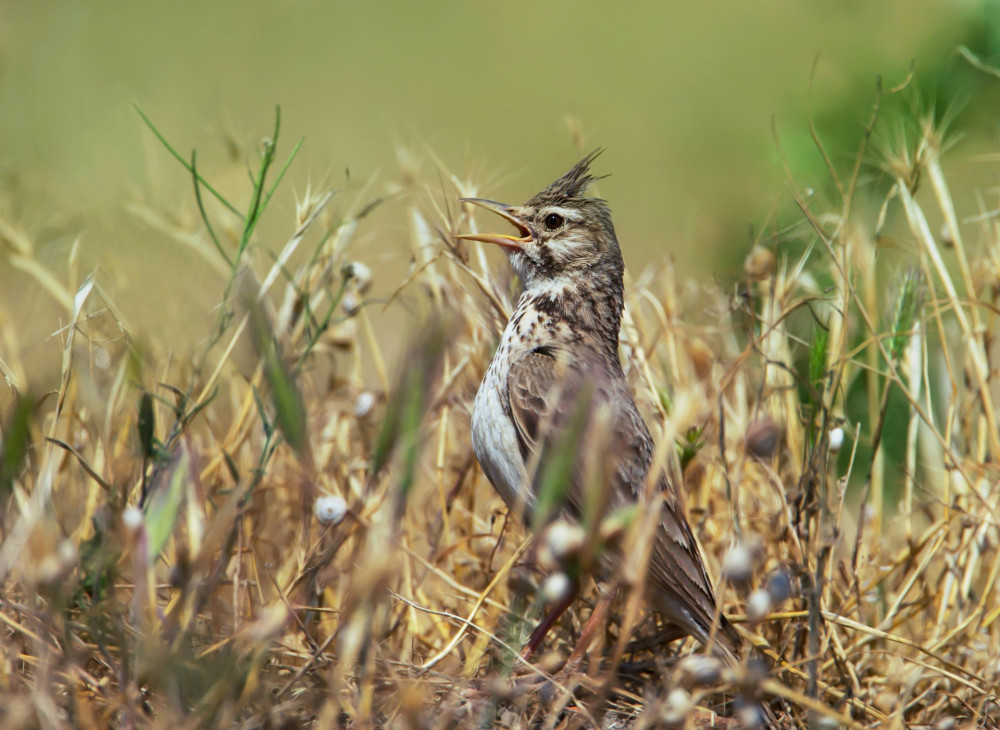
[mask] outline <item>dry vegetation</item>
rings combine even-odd
[[[143,215],[178,236],[221,276],[219,316],[204,351],[190,360],[140,348],[96,278],[64,283],[35,260],[32,241],[10,220],[0,221],[4,253],[66,308],[61,382],[56,393],[28,392],[14,333],[0,344],[0,365],[18,399],[4,416],[0,492],[0,723],[5,727],[581,727],[704,726],[733,713],[734,695],[760,693],[792,727],[998,727],[1000,516],[997,356],[1000,232],[990,219],[958,222],[940,162],[941,131],[927,123],[904,144],[860,149],[850,176],[830,172],[831,204],[818,203],[790,180],[795,222],[765,226],[740,276],[725,286],[677,281],[667,262],[631,278],[621,345],[628,378],[659,442],[663,466],[685,490],[688,512],[716,577],[731,550],[751,560],[746,574],[718,587],[726,609],[772,666],[719,674],[688,657],[702,650],[689,642],[658,642],[655,617],[642,614],[639,558],[625,562],[616,607],[579,673],[554,675],[594,605],[597,587],[590,583],[531,668],[514,663],[511,653],[542,609],[538,588],[554,568],[543,568],[524,528],[511,522],[473,460],[468,436],[471,401],[516,294],[515,282],[479,248],[450,239],[475,224],[455,199],[490,191],[442,170],[430,188],[410,174],[386,189],[409,210],[411,274],[396,285],[351,262],[366,255],[353,241],[374,201],[359,199],[338,219],[325,191],[303,196],[292,236],[276,260],[252,245],[254,227],[273,190],[275,141],[264,146],[251,200],[238,211],[200,184],[189,216]],[[413,343],[401,363],[384,363],[379,344],[399,333],[375,333],[368,314],[389,295]],[[886,220],[895,216],[905,267],[875,260]],[[878,172],[885,198],[857,184],[862,170]],[[897,435],[902,457],[887,456],[886,435]],[[926,216],[944,220],[943,235],[932,235]]]

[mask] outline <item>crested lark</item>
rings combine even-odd
[[[624,264],[607,202],[584,195],[593,178],[588,168],[597,153],[593,153],[523,205],[507,205],[480,199],[462,199],[500,215],[516,228],[516,234],[466,234],[458,237],[503,246],[524,288],[476,397],[472,422],[472,440],[475,454],[486,476],[513,512],[530,517],[537,501],[541,454],[571,428],[583,402],[589,416],[591,437],[599,425],[605,432],[606,447],[596,460],[607,483],[606,511],[638,502],[644,493],[647,475],[653,463],[654,443],[630,393],[619,358],[619,332],[624,303],[623,280]],[[662,509],[648,564],[648,593],[652,606],[672,624],[677,635],[691,635],[703,643],[708,642],[717,611],[716,598],[699,549],[672,485],[662,475],[656,485],[656,504]],[[565,488],[565,512],[578,518],[587,507],[587,488],[594,480],[585,473],[584,462],[594,465],[593,446],[582,439]],[[720,615],[714,642],[728,663],[736,664],[741,640],[729,622]]]

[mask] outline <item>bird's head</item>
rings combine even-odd
[[[624,269],[624,264],[607,203],[601,199],[586,197],[585,193],[594,179],[589,170],[590,164],[601,150],[597,150],[584,158],[565,174],[522,205],[510,205],[477,198],[465,198],[461,200],[489,210],[504,218],[514,226],[517,234],[482,233],[464,234],[456,237],[500,245],[508,253],[512,266],[528,290],[551,283],[565,277],[593,277],[598,280],[609,278],[620,284]]]

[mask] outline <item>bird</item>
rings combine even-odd
[[[619,337],[624,307],[624,261],[607,201],[586,194],[596,179],[589,170],[600,149],[582,158],[571,169],[520,206],[478,198],[461,198],[462,202],[493,212],[513,226],[515,233],[463,233],[456,238],[498,245],[504,250],[523,288],[475,397],[471,427],[472,448],[484,474],[512,512],[522,514],[529,523],[538,526],[539,490],[546,458],[572,429],[573,437],[603,435],[598,468],[607,483],[604,513],[642,501],[654,456],[654,442],[630,392],[619,355]],[[648,562],[647,599],[678,637],[690,635],[703,644],[710,644],[732,666],[739,661],[741,638],[720,610],[700,549],[687,520],[676,487],[662,474],[654,486],[660,513]],[[588,507],[588,465],[596,462],[585,438],[578,442],[580,456],[569,470],[562,512],[578,519]],[[585,410],[583,427],[579,426],[581,408]]]

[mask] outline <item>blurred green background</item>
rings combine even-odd
[[[293,230],[294,198],[310,182],[345,187],[340,210],[372,175],[375,193],[397,177],[399,149],[412,151],[429,183],[438,180],[428,149],[460,174],[478,170],[490,197],[520,202],[578,159],[569,127],[583,128],[586,148],[607,147],[597,165],[602,195],[610,200],[632,273],[656,256],[672,255],[685,276],[702,277],[737,268],[749,245],[749,226],[762,224],[786,185],[772,130],[773,119],[797,177],[821,186],[827,176],[809,139],[807,120],[811,68],[821,54],[811,91],[814,116],[837,164],[849,165],[875,96],[876,77],[888,87],[902,82],[915,63],[910,103],[961,107],[966,144],[985,149],[994,142],[996,90],[964,61],[954,51],[962,43],[988,58],[997,2],[988,1],[647,3],[569,2],[234,2],[121,3],[109,1],[16,3],[0,5],[0,216],[30,236],[41,259],[62,273],[72,240],[82,233],[81,270],[99,266],[105,284],[134,327],[173,346],[200,341],[207,332],[205,313],[218,301],[222,286],[195,257],[125,211],[128,201],[142,200],[165,212],[194,210],[190,177],[156,142],[132,107],[138,104],[182,153],[198,149],[201,172],[240,202],[249,190],[245,170],[256,165],[257,144],[271,131],[275,103],[283,108],[282,158],[300,136],[306,141],[260,232],[260,241],[277,249]],[[58,325],[60,314],[44,293],[0,259],[0,310],[17,326],[26,358]],[[405,200],[378,208],[353,255],[373,265],[407,255]],[[387,294],[398,280],[382,280],[375,293]]]

